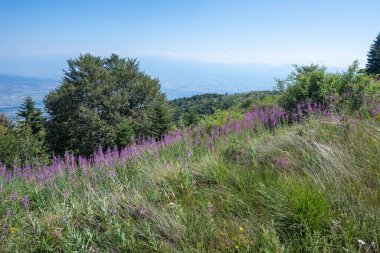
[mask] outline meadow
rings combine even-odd
[[[298,105],[298,110],[290,114],[278,106],[257,106],[241,115],[239,119],[228,117],[223,125],[216,126],[202,125],[178,130],[165,136],[161,139],[147,139],[121,149],[98,150],[89,159],[68,153],[62,158],[54,158],[50,164],[28,165],[10,170],[2,169],[0,180],[0,210],[2,219],[0,249],[4,252],[377,252],[380,239],[380,127],[379,122],[380,106],[372,103],[368,110],[355,113],[335,113],[334,109],[315,103]]]

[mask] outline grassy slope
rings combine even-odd
[[[14,180],[1,187],[0,211],[2,219],[2,238],[0,245],[1,251],[18,252],[32,251],[39,252],[59,251],[100,252],[303,252],[354,252],[359,250],[358,239],[366,241],[361,251],[369,249],[371,241],[378,246],[380,239],[380,130],[378,123],[329,121],[312,119],[302,124],[282,127],[273,132],[262,130],[235,135],[219,140],[211,149],[201,144],[190,151],[182,142],[145,157],[129,161],[125,166],[118,168],[116,177],[100,172],[90,176],[63,177],[53,182],[30,183]],[[28,196],[29,201],[23,200],[23,196]]]

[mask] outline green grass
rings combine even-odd
[[[117,169],[117,178],[100,172],[93,177],[62,177],[50,182],[38,183],[27,183],[20,180],[14,180],[0,187],[1,234],[0,251],[7,252],[361,252],[374,252],[372,244],[379,248],[380,236],[380,126],[375,122],[351,124],[311,119],[305,123],[281,128],[273,132],[263,130],[253,133],[247,132],[219,140],[211,149],[200,145],[192,150],[193,156],[187,156],[188,148],[182,143],[163,149],[160,153],[129,161],[126,165]],[[23,196],[28,196],[30,200],[28,208],[24,207],[21,200]],[[366,241],[366,245],[359,249],[358,240]]]

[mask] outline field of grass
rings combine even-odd
[[[53,176],[46,172],[41,176],[32,176],[33,172],[21,172],[15,176],[2,174],[0,181],[1,251],[6,252],[377,252],[380,241],[380,125],[377,119],[361,120],[356,118],[311,116],[295,124],[279,124],[274,127],[257,126],[240,128],[230,121],[231,132],[214,138],[194,129],[189,139],[180,139],[158,148],[150,148],[143,151],[134,146],[127,159],[120,159],[121,155],[99,154],[91,165],[80,158],[78,164],[69,154]]]

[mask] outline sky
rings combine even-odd
[[[277,66],[291,64],[302,64],[317,63],[335,67],[344,67],[358,59],[364,67],[366,60],[366,54],[370,45],[380,30],[379,0],[253,0],[188,0],[179,1],[162,0],[116,1],[78,0],[53,1],[49,0],[23,1],[0,1],[0,72],[22,73],[26,68],[44,68],[50,71],[49,67],[55,66],[52,62],[59,64],[66,59],[88,52],[97,55],[106,56],[113,53],[126,57],[165,59],[222,64],[248,64],[257,63]]]

